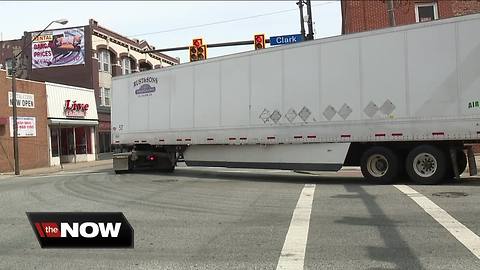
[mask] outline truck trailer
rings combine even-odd
[[[470,175],[476,174],[475,158],[470,144],[480,142],[480,14],[467,16],[327,38],[235,54],[117,77],[112,81],[112,143],[116,152],[113,159],[115,172],[119,173],[142,168],[156,169],[167,172],[174,171],[177,161],[183,158],[188,166],[198,166],[323,171],[337,171],[344,166],[360,166],[365,179],[372,183],[383,184],[391,183],[403,175],[420,184],[436,184],[446,178],[458,178],[469,163]]]

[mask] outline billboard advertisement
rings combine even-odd
[[[32,33],[32,59],[32,69],[46,68],[51,67],[66,66],[84,64],[85,60],[84,30],[82,26],[81,28],[75,28],[46,31],[36,38],[37,33]]]

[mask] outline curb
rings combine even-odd
[[[14,172],[0,173],[0,177],[16,177],[36,175],[53,173],[63,171],[70,171],[92,167],[103,166],[112,164],[113,161],[110,159],[106,160],[102,160],[89,162],[73,163],[67,163],[63,165],[63,169],[59,166],[46,167],[31,169],[20,171],[20,175],[16,176]]]

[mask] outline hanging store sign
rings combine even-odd
[[[22,108],[35,108],[34,103],[34,95],[32,94],[21,93],[17,92],[16,95],[16,99],[17,107]],[[13,107],[13,105],[12,101],[13,97],[12,92],[8,92],[8,98],[9,106],[12,107]]]
[[[89,104],[87,103],[77,103],[77,101],[65,100],[65,106],[64,108],[65,116],[70,117],[85,117],[87,112],[89,108]]]
[[[17,117],[17,136],[20,137],[35,137],[36,135],[36,118],[34,117]],[[13,117],[10,117],[10,137],[13,137]]]

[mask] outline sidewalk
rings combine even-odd
[[[100,160],[88,162],[70,163],[63,164],[63,170],[60,166],[48,167],[39,168],[24,170],[20,170],[20,176],[26,176],[44,174],[52,173],[61,171],[74,171],[80,169],[92,167],[112,165],[112,159],[108,159],[106,160]],[[0,173],[0,180],[2,176],[8,176],[10,177],[15,176],[13,172],[7,172],[5,173]]]

